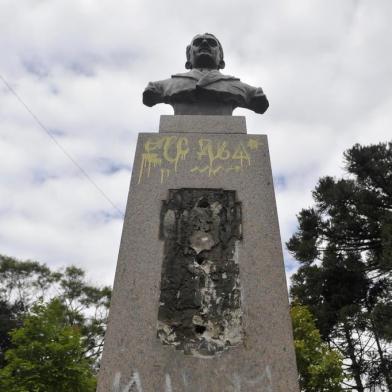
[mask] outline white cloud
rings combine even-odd
[[[162,104],[150,109],[142,106],[141,93],[149,80],[159,80],[184,69],[185,47],[195,33],[208,31],[216,34],[224,46],[227,66],[224,73],[240,76],[247,83],[263,86],[272,106],[265,115],[259,116],[244,110],[237,110],[236,114],[246,114],[249,133],[268,133],[274,176],[282,180],[276,190],[283,242],[287,241],[296,226],[295,214],[311,203],[311,191],[320,176],[329,174],[339,176],[343,172],[342,152],[355,143],[376,143],[390,139],[392,99],[391,84],[392,57],[388,51],[392,35],[391,17],[392,3],[385,0],[379,2],[306,0],[261,2],[246,0],[240,2],[202,0],[192,4],[175,0],[160,2],[149,0],[118,1],[64,0],[17,1],[5,0],[0,7],[0,72],[42,122],[115,204],[122,210],[125,206],[137,133],[156,131],[160,114],[173,112]],[[75,262],[86,269],[93,280],[109,284],[113,277],[121,230],[121,222],[115,211],[96,189],[81,176],[77,169],[34,121],[25,109],[0,81],[0,150],[2,158],[0,168],[0,252],[22,258],[33,258],[57,267]],[[286,254],[288,270],[292,274],[294,263]]]

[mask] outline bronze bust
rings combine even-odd
[[[223,49],[219,41],[213,34],[206,33],[204,34],[196,35],[186,49],[186,56],[187,60],[185,66],[190,71],[173,75],[169,79],[149,83],[143,94],[143,103],[150,107],[160,103],[170,104],[174,109],[175,115],[196,114],[231,115],[236,106],[246,108],[260,114],[264,113],[269,105],[268,101],[261,88],[257,88],[241,82],[239,78],[222,74],[219,70],[225,68]]]

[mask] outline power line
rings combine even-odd
[[[67,151],[47,128],[33,112],[28,106],[10,85],[0,73],[0,78],[9,91],[13,94],[16,98],[28,112],[32,117],[38,125],[50,138],[56,145],[64,154],[78,169],[83,175],[103,197],[106,201],[110,203],[112,207],[124,217],[124,212],[119,209],[98,185],[81,166]]]

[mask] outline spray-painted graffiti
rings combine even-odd
[[[255,377],[244,376],[237,372],[227,375],[227,388],[236,392],[254,391],[265,392],[273,392],[271,371],[270,366],[267,365],[262,371],[254,376]],[[164,392],[173,392],[173,382],[176,381],[175,385],[183,391],[199,389],[201,390],[200,380],[196,378],[192,379],[189,369],[180,371],[176,378],[173,378],[169,373],[165,373],[162,378],[162,383]],[[120,372],[116,372],[112,385],[112,392],[143,392],[142,382],[138,371],[134,370],[129,380],[123,380]]]
[[[243,143],[238,143],[233,149],[229,149],[228,143],[225,141],[213,141],[209,139],[199,139],[198,144],[199,144],[199,148],[197,152],[197,159],[201,162],[191,169],[191,173],[207,173],[209,177],[215,175],[220,172],[229,172],[231,171],[240,172],[243,168],[251,165],[251,156],[247,149]]]
[[[143,146],[143,151],[140,158],[140,166],[138,178],[139,185],[145,177],[149,177],[152,170],[159,170],[160,176],[160,182],[164,183],[167,178],[176,174],[181,162],[190,158],[197,163],[189,169],[190,173],[195,174],[203,174],[210,177],[218,175],[220,173],[240,173],[245,169],[251,166],[252,160],[252,153],[257,150],[262,145],[261,141],[255,138],[244,139],[244,141],[236,142],[230,142],[222,139],[216,140],[205,138],[200,138],[195,142],[191,143],[187,137],[181,136],[155,136],[147,139]]]
[[[119,372],[116,373],[113,381],[112,388],[112,392],[143,392],[143,390],[140,378],[138,371],[135,370],[132,375],[130,379],[126,384],[126,385],[122,387],[121,384],[121,373]]]
[[[189,151],[188,140],[186,137],[164,136],[165,137],[150,138],[144,143],[138,183],[140,183],[144,175],[149,176],[152,168],[159,168],[161,173],[161,183],[163,182],[165,177],[170,175],[172,170],[177,171],[178,165],[180,160],[184,160]]]

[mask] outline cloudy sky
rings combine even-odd
[[[149,109],[141,103],[141,94],[148,81],[164,79],[173,73],[184,72],[185,47],[196,33],[209,32],[216,34],[225,48],[226,73],[240,77],[242,81],[264,88],[270,102],[270,109],[262,116],[243,110],[236,110],[234,114],[247,116],[248,132],[268,134],[283,243],[287,240],[296,228],[296,215],[300,209],[311,205],[311,191],[321,175],[343,175],[342,152],[355,143],[376,143],[392,139],[392,1],[330,0],[263,1],[259,0],[203,0],[191,2],[176,0],[0,0],[0,253],[19,258],[39,260],[54,268],[75,264],[86,268],[91,282],[112,284],[122,227],[122,212],[125,208],[137,133],[157,131],[160,114],[172,114],[172,109],[164,104]],[[286,252],[285,259],[288,276],[295,270],[296,264]],[[85,171],[97,187],[87,180],[70,158]],[[22,101],[11,93],[6,82]],[[49,130],[49,136],[37,122]]]

